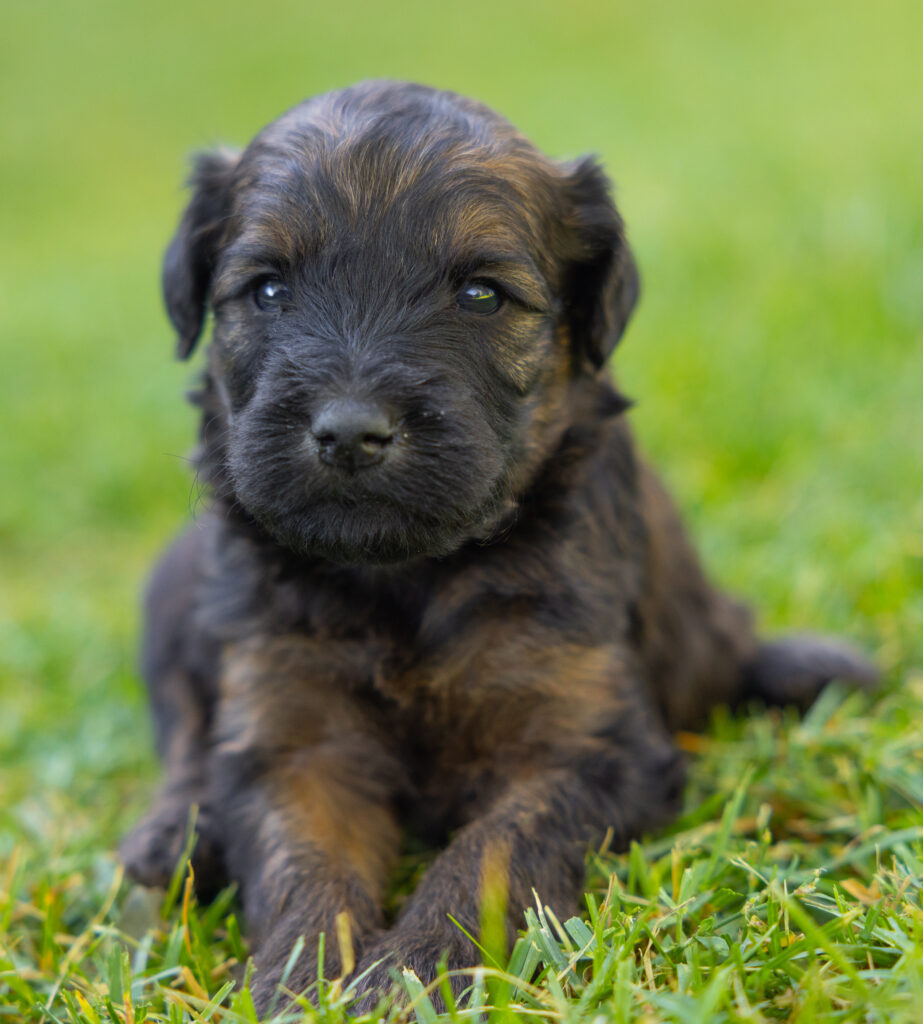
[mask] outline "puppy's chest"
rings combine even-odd
[[[266,670],[286,679],[279,692],[297,705],[297,695],[318,690],[347,699],[398,734],[409,734],[421,726],[463,732],[474,712],[489,704],[492,689],[506,700],[510,679],[495,677],[480,664],[483,642],[495,646],[505,638],[485,623],[527,618],[523,599],[511,595],[498,598],[453,580],[453,586],[438,588],[423,580],[402,580],[383,586],[364,579],[355,587],[343,586],[340,578],[293,582],[277,595],[282,600],[264,616],[264,633],[251,641],[266,651]],[[508,639],[516,638],[516,626],[501,631]],[[263,686],[255,676],[251,685]]]

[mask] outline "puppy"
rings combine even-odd
[[[346,915],[369,1000],[404,965],[429,982],[442,955],[453,969],[476,964],[477,951],[450,916],[477,935],[486,864],[505,881],[511,935],[535,891],[562,916],[573,912],[582,888],[585,849],[611,829],[619,846],[666,821],[677,807],[684,770],[669,733],[701,724],[712,705],[756,699],[806,706],[832,676],[871,683],[873,669],[847,646],[810,637],[765,644],[755,638],[747,610],[708,584],[666,493],[635,451],[621,398],[604,367],[638,301],[638,275],[603,172],[593,160],[555,164],[488,108],[453,94],[407,84],[374,81],[303,102],[262,131],[243,153],[219,152],[198,158],[188,207],[166,254],[162,284],[183,359],[191,354],[210,310],[215,326],[198,403],[202,411],[198,474],[210,492],[209,511],[169,550],[149,585],[144,663],[167,780],[154,808],[123,846],[129,871],[144,883],[163,883],[175,866],[191,804],[197,806],[196,882],[204,890],[239,881],[257,966],[255,1000],[268,1006],[299,935],[308,940],[285,985],[300,991],[315,981],[317,938],[326,932],[327,978],[345,970],[335,940],[337,915]],[[407,829],[444,847],[394,922],[382,915],[385,886]]]

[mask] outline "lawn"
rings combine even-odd
[[[181,870],[170,894],[149,894],[122,881],[113,849],[151,796],[157,775],[141,683],[134,668],[141,582],[158,549],[192,512],[196,499],[187,462],[195,418],[181,400],[191,369],[177,364],[158,292],[160,254],[178,216],[188,152],[218,142],[240,143],[300,97],[370,76],[410,78],[473,94],[500,109],[551,154],[599,153],[610,170],[644,278],[644,298],[615,361],[637,434],[672,486],[715,577],[755,604],[767,631],[810,627],[849,635],[875,655],[886,681],[875,698],[830,689],[805,719],[763,711],[740,721],[719,715],[704,735],[681,737],[692,766],[683,819],[624,854],[590,850],[584,914],[558,923],[537,907],[512,953],[490,943],[463,1019],[568,1021],[921,1021],[923,1003],[923,81],[918,67],[923,8],[909,1],[742,4],[726,1],[466,3],[281,0],[275,6],[6,0],[0,9],[0,913],[0,1019],[31,1021],[251,1020],[233,892],[206,908],[191,900]],[[316,1020],[344,1020],[350,991],[336,980],[312,995]],[[435,1020],[431,1003],[406,978],[413,1009],[390,1009],[393,1019]]]

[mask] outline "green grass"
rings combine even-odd
[[[886,670],[880,698],[831,693],[806,721],[763,713],[744,721],[717,720],[695,746],[684,819],[626,855],[591,855],[587,913],[560,925],[536,912],[519,947],[476,980],[471,1020],[488,1004],[551,1021],[919,1021],[923,1012],[923,393],[923,90],[918,57],[923,9],[907,0],[810,4],[525,2],[462,5],[338,3],[121,4],[5,0],[0,15],[0,1020],[249,1020],[247,997],[232,963],[246,958],[232,902],[184,905],[182,885],[167,906],[120,881],[112,849],[149,798],[156,776],[142,689],[134,670],[140,583],[158,548],[190,512],[195,497],[184,456],[193,438],[193,413],[178,401],[190,371],[171,362],[172,341],[157,295],[160,254],[180,210],[186,153],[206,143],[242,141],[299,97],[372,75],[417,79],[475,94],[503,111],[548,151],[565,157],[596,150],[610,167],[644,277],[645,297],[615,365],[624,388],[640,402],[631,416],[644,445],[670,482],[716,577],[755,603],[767,628],[809,627],[851,634]],[[342,1020],[350,993],[335,984],[316,994],[318,1019]],[[424,993],[409,1018],[433,1019]]]

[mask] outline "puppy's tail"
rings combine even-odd
[[[771,705],[793,705],[805,712],[829,682],[839,680],[867,690],[875,689],[880,679],[879,671],[862,653],[843,641],[816,634],[799,634],[760,644],[752,658],[743,666],[741,701],[759,699]]]

